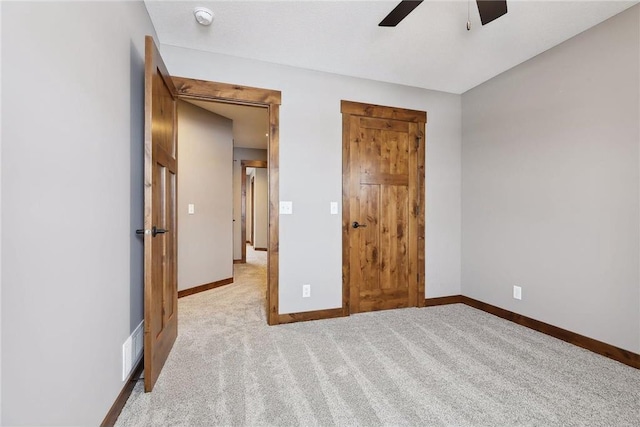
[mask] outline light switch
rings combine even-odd
[[[290,201],[280,201],[279,208],[279,213],[282,214],[287,214],[289,215],[293,213],[292,206],[292,202]]]
[[[338,213],[338,203],[336,202],[331,202],[330,205],[330,213],[333,215],[337,215]]]
[[[193,204],[188,204],[188,214],[194,214],[195,212],[195,205]]]

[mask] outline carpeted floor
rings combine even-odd
[[[423,426],[640,426],[640,371],[464,305],[458,305],[368,313],[344,318],[267,327],[264,309],[266,254],[248,249],[248,265],[236,265],[235,284],[179,299],[179,336],[153,392],[144,394],[142,380],[137,384],[116,426],[334,426],[418,425]]]

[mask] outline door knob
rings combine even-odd
[[[170,230],[160,229],[155,226],[153,226],[152,231],[152,236],[154,237],[158,234],[164,234]]]
[[[157,234],[164,234],[170,231],[165,229],[160,229],[155,226],[153,226],[151,230],[139,229],[135,230],[137,235],[152,234],[153,237],[156,237]]]
[[[356,221],[355,220],[352,224],[352,226],[354,229],[366,227],[368,226],[365,224],[360,224]]]

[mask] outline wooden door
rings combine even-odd
[[[145,236],[145,277],[144,292],[145,296],[144,351],[145,391],[151,392],[177,336],[177,221],[176,216],[177,182],[177,92],[152,38],[147,35],[145,49]]]
[[[344,284],[343,296],[348,302],[349,313],[353,313],[424,305],[424,166],[426,113],[422,112],[342,101],[343,125],[343,277]]]
[[[254,181],[255,179],[252,175],[251,179],[250,188],[250,198],[249,198],[251,206],[250,209],[250,213],[251,233],[250,232],[251,245],[254,246],[254,240],[255,236],[254,234],[255,228],[254,226],[255,210],[254,196],[255,192],[255,185]]]

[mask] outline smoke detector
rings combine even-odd
[[[195,18],[198,23],[204,26],[208,26],[212,23],[214,16],[213,12],[210,9],[202,7],[196,7],[194,11]]]

